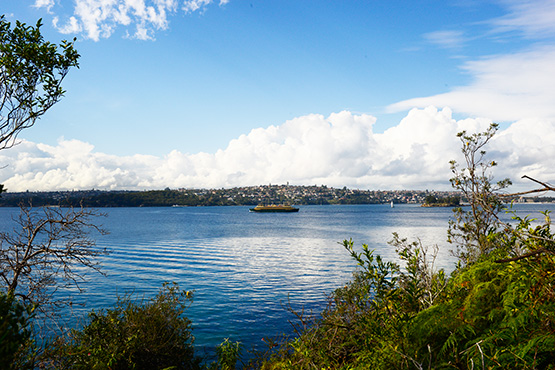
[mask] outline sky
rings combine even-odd
[[[365,189],[450,190],[450,160],[463,161],[457,131],[482,132],[494,121],[501,127],[486,149],[489,157],[497,162],[494,179],[512,178],[514,191],[533,189],[535,184],[521,178],[524,174],[545,182],[555,183],[555,0],[467,0],[381,1],[341,0],[0,0],[0,7],[7,20],[34,24],[42,17],[44,38],[55,43],[76,37],[75,47],[81,55],[79,68],[71,70],[64,81],[65,97],[31,127],[20,134],[18,146],[0,152],[0,182],[10,191],[115,189],[138,190],[173,188],[216,188],[268,184],[319,185]]]

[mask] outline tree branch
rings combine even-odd
[[[555,255],[555,251],[550,250],[544,247],[537,249],[519,256],[514,257],[506,259],[501,259],[494,261],[497,263],[505,263],[517,261],[537,255],[545,252],[546,253],[550,254]]]
[[[530,177],[530,176],[525,175],[521,178],[525,178],[537,183],[543,186],[543,188],[537,189],[521,192],[507,194],[503,194],[500,196],[504,197],[507,197],[523,195],[542,192],[551,191],[555,191],[555,187],[554,187],[547,183],[545,183]]]

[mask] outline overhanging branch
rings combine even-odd
[[[549,191],[555,191],[555,187],[547,183],[543,182],[540,181],[530,177],[530,176],[525,175],[521,178],[525,178],[537,183],[543,186],[543,188],[531,190],[527,191],[500,195],[500,196],[505,197],[524,195],[528,194],[544,192]]]

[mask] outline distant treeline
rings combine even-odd
[[[1,193],[0,207],[17,207],[21,205],[44,206],[73,206],[100,207],[152,207],[181,206],[250,206],[260,204],[279,204],[283,203],[301,205],[358,204],[400,203],[420,203],[426,206],[458,206],[461,200],[459,196],[454,193],[432,194],[422,191],[371,191],[328,188],[324,186],[320,187],[289,187],[290,191],[285,191],[286,187],[273,186],[260,187],[224,189],[196,189],[137,191],[102,191],[98,190],[76,191]],[[551,197],[528,198],[533,202],[554,202],[555,198]]]
[[[192,191],[165,190],[145,191],[111,191],[103,192],[99,191],[81,192],[38,192],[16,193],[4,193],[0,199],[0,206],[7,207],[16,207],[22,204],[31,204],[35,206],[78,206],[82,205],[88,207],[152,207],[177,206],[232,206],[241,205],[250,206],[260,204],[260,199],[235,194],[232,196],[222,189],[198,194]],[[332,204],[329,200],[322,198],[315,200],[307,199],[295,200],[295,204]],[[348,202],[353,204],[372,203],[368,197],[355,196]],[[265,199],[271,203],[281,203],[285,201],[277,197],[273,199]]]
[[[250,206],[262,203],[277,204],[284,203],[302,205],[350,204],[372,204],[383,203],[384,199],[378,199],[369,192],[354,191],[342,194],[341,198],[333,197],[326,193],[313,193],[309,196],[286,196],[273,192],[262,195],[256,194],[240,193],[231,189],[197,190],[167,190],[139,191],[102,191],[92,190],[88,191],[3,193],[0,198],[0,207],[16,207],[22,204],[30,204],[34,206],[73,206],[100,207],[154,207],[177,206]]]
[[[213,206],[236,205],[252,205],[256,203],[245,199],[240,198],[232,200],[227,199],[220,194],[197,195],[193,193],[174,190],[159,190],[157,191],[132,191],[96,192],[78,192],[74,194],[71,192],[66,192],[60,193],[56,192],[26,193],[3,194],[0,200],[0,206],[18,206],[21,204],[31,204],[34,206],[77,206],[81,205],[89,207],[158,207],[178,205],[181,206]]]

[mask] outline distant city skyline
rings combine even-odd
[[[20,134],[21,144],[0,152],[0,181],[11,191],[102,189],[220,188],[275,183],[314,184],[365,189],[449,189],[449,159],[461,160],[458,130],[483,131],[492,121],[500,123],[500,132],[486,149],[499,164],[494,173],[497,178],[511,177],[515,190],[534,186],[520,177],[525,174],[547,182],[555,182],[553,159],[555,155],[555,73],[555,1],[433,1],[429,2],[383,1],[373,2],[347,1],[130,0],[31,0],[2,3],[5,19],[33,24],[42,17],[44,38],[52,42],[77,37],[76,47],[81,54],[80,68],[70,71],[64,85],[66,96],[33,127]]]

